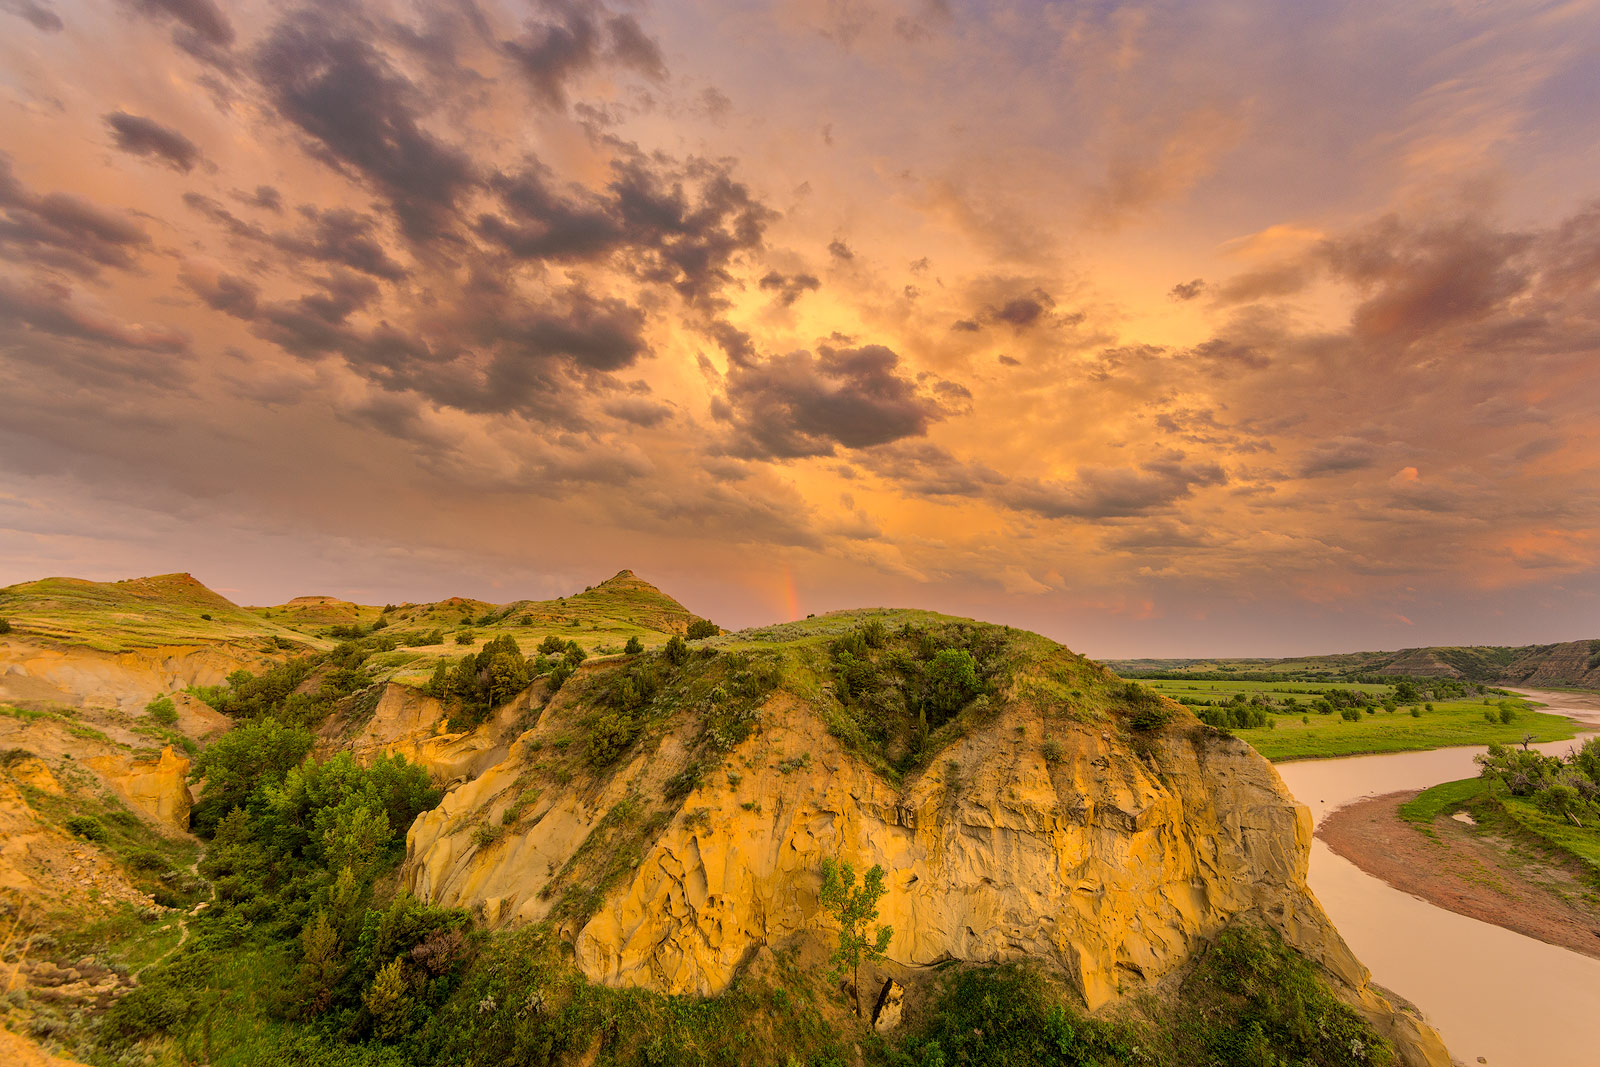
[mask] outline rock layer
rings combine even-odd
[[[157,760],[136,760],[124,755],[108,755],[92,757],[82,762],[101,776],[130,807],[166,830],[186,833],[193,800],[187,780],[191,760],[175,754],[171,746],[166,746]]]
[[[1407,1063],[1444,1067],[1450,1060],[1430,1028],[1395,1011],[1368,986],[1368,973],[1345,946],[1305,884],[1312,825],[1307,810],[1293,802],[1270,764],[1242,742],[1196,724],[1133,737],[1109,722],[1077,722],[1007,707],[941,753],[935,768],[895,786],[842,748],[807,707],[782,693],[764,709],[763,729],[727,754],[722,771],[705,777],[642,849],[637,862],[572,935],[579,965],[595,981],[673,993],[714,994],[726,989],[743,963],[764,946],[828,931],[817,897],[822,860],[834,858],[889,872],[880,920],[894,928],[889,960],[913,970],[947,961],[1044,960],[1070,976],[1091,1009],[1156,982],[1179,968],[1225,925],[1247,915],[1268,924],[1327,971],[1351,1001],[1400,1046]],[[491,925],[549,916],[581,855],[605,845],[606,817],[639,797],[659,797],[685,762],[687,730],[668,735],[607,776],[538,798],[529,817],[498,837],[468,829],[500,826],[526,789],[539,754],[568,739],[572,716],[559,699],[538,726],[513,744],[506,759],[449,792],[440,807],[418,818],[408,837],[408,874],[413,891],[441,903],[476,907]]]

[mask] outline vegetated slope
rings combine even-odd
[[[470,908],[491,927],[536,923],[568,942],[591,981],[668,993],[721,994],[749,964],[787,947],[833,937],[817,893],[825,859],[887,869],[882,919],[893,927],[888,972],[913,985],[944,963],[1032,961],[1065,978],[1092,1009],[1142,990],[1163,990],[1222,932],[1242,920],[1272,927],[1305,956],[1413,1063],[1448,1063],[1436,1035],[1380,998],[1305,886],[1310,823],[1264,758],[1173,704],[1038,635],[919,612],[839,613],[577,669],[501,761],[453,789],[410,827],[405,882],[431,903]]]
[[[1515,647],[1483,646],[1435,646],[1387,652],[1368,652],[1276,659],[1241,658],[1108,660],[1106,665],[1124,677],[1223,674],[1251,677],[1289,676],[1310,679],[1348,679],[1366,676],[1443,677],[1490,684],[1570,687],[1600,689],[1600,638],[1546,645]]]
[[[608,579],[577,594],[545,601],[521,600],[500,604],[456,596],[439,602],[379,606],[361,605],[325,596],[299,596],[282,605],[247,609],[281,625],[309,633],[319,633],[329,627],[370,627],[377,623],[430,629],[487,628],[494,632],[526,630],[544,631],[559,626],[616,637],[682,634],[696,618],[685,606],[626,569]]]
[[[188,574],[180,573],[102,583],[72,578],[49,578],[0,588],[0,618],[8,621],[15,636],[112,652],[172,646],[229,643],[274,648],[274,638],[285,638],[301,644],[302,636],[268,622],[214,592]]]

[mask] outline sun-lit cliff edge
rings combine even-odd
[[[636,737],[610,762],[592,739],[598,729],[611,739],[627,664],[599,664],[573,677],[500,762],[453,789],[410,829],[406,878],[414,892],[441,903],[473,907],[492,925],[553,919],[573,942],[580,967],[594,981],[678,993],[718,994],[759,950],[826,932],[816,893],[824,858],[883,865],[889,875],[882,920],[893,926],[890,963],[913,970],[949,961],[1042,960],[1067,974],[1091,1009],[1163,983],[1231,921],[1265,922],[1326,971],[1347,998],[1415,1063],[1446,1065],[1449,1059],[1433,1031],[1379,996],[1305,884],[1311,822],[1268,763],[1243,743],[1204,727],[1176,705],[1146,711],[1114,675],[1036,635],[1005,631],[995,694],[946,724],[933,755],[900,775],[849,730],[823,665],[828,641],[862,620],[853,613],[726,639],[665,673],[656,696],[634,712]],[[964,625],[925,615],[915,625]],[[748,684],[765,670],[770,688]]]

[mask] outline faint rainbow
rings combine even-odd
[[[783,568],[783,589],[788,620],[798,620],[801,616],[799,600],[793,575],[790,566],[786,563]]]

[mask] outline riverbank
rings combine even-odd
[[[1337,854],[1390,886],[1444,909],[1600,960],[1600,908],[1581,904],[1589,891],[1576,870],[1532,852],[1528,846],[1495,833],[1479,833],[1462,821],[1440,813],[1427,827],[1405,820],[1398,809],[1422,790],[1407,790],[1359,800],[1330,813],[1317,828],[1317,835]]]

